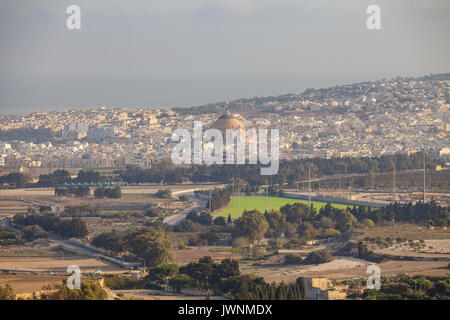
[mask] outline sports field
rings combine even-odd
[[[233,197],[229,204],[227,206],[220,210],[221,211],[213,216],[218,217],[220,216],[227,217],[230,212],[233,218],[238,217],[240,207],[241,214],[245,210],[249,211],[255,209],[261,212],[265,212],[266,208],[267,198],[263,196],[250,196],[246,197]],[[306,200],[295,199],[279,197],[268,197],[268,206],[269,210],[278,210],[286,204],[301,203],[308,205],[308,201]],[[311,201],[315,208],[320,209],[328,203],[324,202]],[[349,205],[340,204],[336,204],[332,203],[333,206],[337,208],[347,208]]]

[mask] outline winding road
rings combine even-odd
[[[189,213],[195,211],[201,211],[205,209],[206,207],[207,201],[202,199],[199,197],[193,195],[193,193],[190,197],[190,202],[191,200],[192,204],[190,207],[183,211],[174,215],[167,217],[163,220],[163,222],[169,225],[174,226],[180,223],[181,223],[182,220],[186,218]]]

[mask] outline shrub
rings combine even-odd
[[[223,217],[218,217],[213,220],[213,222],[214,224],[220,226],[226,226],[227,224],[227,222],[225,218]]]
[[[334,260],[334,258],[328,250],[324,249],[323,250],[319,250],[315,251],[309,253],[307,257],[304,261],[305,264],[320,264],[329,262],[333,260]]]
[[[301,264],[303,259],[298,255],[292,254],[287,254],[284,258],[284,264],[290,265],[294,265]]]
[[[170,198],[172,197],[172,193],[170,189],[161,189],[159,190],[155,193],[155,195],[156,197],[161,198]]]

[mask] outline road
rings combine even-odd
[[[24,233],[22,231],[18,229],[13,227],[11,223],[11,217],[7,217],[1,220],[1,226],[6,229],[10,231],[16,233],[20,233],[20,234]]]
[[[186,218],[189,213],[193,211],[201,211],[205,209],[206,207],[207,201],[195,196],[191,195],[190,200],[192,202],[192,206],[191,206],[187,209],[181,212],[171,216],[165,218],[163,221],[165,223],[172,226],[179,224],[182,220]]]
[[[81,244],[68,240],[64,240],[52,237],[48,238],[49,242],[55,243],[65,248],[70,251],[104,260],[121,266],[127,268],[131,268],[136,266],[141,263],[130,262],[126,262],[123,260],[116,257],[110,255],[93,247],[87,247]]]

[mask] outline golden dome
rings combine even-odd
[[[233,130],[241,129],[245,130],[245,128],[239,120],[238,120],[227,112],[226,113],[219,117],[211,127],[211,128],[218,129],[224,133],[225,135],[226,130],[229,129],[235,129]]]

